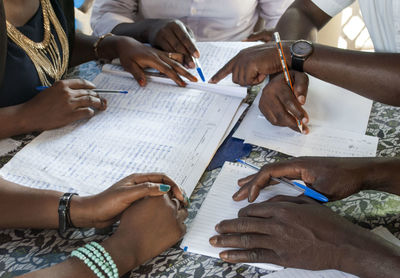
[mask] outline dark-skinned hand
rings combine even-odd
[[[25,119],[26,125],[26,129],[30,131],[41,131],[53,129],[61,127],[81,119],[92,118],[95,114],[95,110],[105,110],[107,106],[107,101],[91,90],[95,88],[94,84],[88,81],[81,79],[70,79],[55,82],[52,86],[39,93],[29,101],[20,106],[21,119]]]
[[[260,110],[269,122],[274,125],[288,127],[300,133],[295,117],[303,122],[303,133],[305,134],[309,133],[309,129],[307,125],[309,118],[307,113],[302,106],[306,101],[309,80],[307,75],[304,73],[295,71],[291,71],[290,74],[291,74],[294,88],[294,93],[290,88],[284,78],[283,74],[270,75],[270,81],[263,90],[259,105]]]
[[[238,183],[241,188],[234,194],[233,199],[237,201],[247,198],[251,202],[257,199],[260,190],[271,184],[277,183],[271,181],[271,177],[285,177],[289,179],[298,179],[304,181],[308,186],[325,195],[331,200],[339,200],[356,193],[363,189],[365,189],[375,182],[376,175],[370,175],[371,170],[375,167],[371,158],[344,158],[310,157],[303,158],[296,158],[281,162],[264,165],[258,173],[239,180]]]
[[[268,75],[283,71],[282,70],[280,59],[276,47],[274,43],[268,43],[259,45],[248,48],[241,51],[224,66],[211,78],[210,83],[217,83],[228,75],[232,73],[232,78],[233,82],[241,85],[242,86],[255,85],[261,83]],[[290,57],[290,53],[284,53],[289,57]]]
[[[171,199],[167,194],[156,197],[147,197],[135,203],[126,210],[122,215],[120,224],[116,232],[102,244],[110,254],[116,263],[120,274],[121,275],[154,257],[166,250],[180,240],[186,231],[186,227],[183,223],[187,216],[187,211],[180,206],[180,202],[175,199]]]
[[[170,193],[185,206],[188,205],[188,198],[174,181],[164,174],[158,173],[148,173],[144,174],[133,174],[121,180],[99,194],[83,197],[77,196],[73,196],[71,200],[70,216],[73,224],[77,227],[92,227],[101,228],[109,226],[118,220],[123,212],[134,203],[147,196],[159,196]]]
[[[195,66],[192,57],[198,58],[200,57],[200,53],[195,44],[193,39],[194,37],[193,32],[179,20],[173,19],[153,19],[150,21],[152,26],[149,36],[148,34],[149,41],[152,46],[157,47],[164,51],[175,53],[179,53],[184,55],[183,65],[193,69]]]
[[[225,220],[216,225],[216,231],[220,234],[210,239],[211,246],[234,249],[221,252],[220,257],[225,261],[232,263],[270,263],[288,267],[307,269],[311,270],[336,269],[359,275],[363,277],[377,277],[376,272],[380,273],[380,277],[395,277],[400,265],[398,258],[400,254],[399,248],[387,242],[365,229],[353,224],[335,213],[328,208],[313,201],[306,197],[298,197],[278,196],[268,201],[251,205],[240,210],[236,219]],[[386,274],[392,271],[392,276]],[[392,267],[397,265],[397,270]]]

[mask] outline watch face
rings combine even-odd
[[[299,57],[307,57],[312,53],[313,49],[312,44],[309,42],[304,40],[301,40],[296,42],[291,46],[292,53],[296,56]]]

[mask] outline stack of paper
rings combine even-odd
[[[224,94],[215,93],[213,89],[205,91],[155,83],[151,83],[143,89],[128,75],[101,73],[94,81],[98,88],[127,90],[130,94],[107,95],[108,109],[89,120],[75,123],[60,129],[44,132],[14,156],[12,160],[1,169],[0,173],[5,179],[31,187],[55,189],[64,192],[72,191],[82,194],[93,194],[103,190],[122,178],[132,173],[165,172],[190,194],[212,158],[232,122],[245,94],[240,97],[231,96],[227,90]],[[201,61],[207,74],[213,74],[225,63],[243,48],[253,45],[244,43],[202,43],[198,45],[202,54]],[[206,84],[212,89],[216,85]]]
[[[304,107],[309,114],[310,120],[310,133],[307,135],[303,135],[286,127],[280,127],[274,126],[266,120],[258,107],[261,95],[259,94],[234,136],[245,140],[245,142],[264,147],[294,156],[324,156],[375,157],[379,138],[365,135],[372,103],[372,101],[339,87],[332,85],[310,76],[310,84],[307,99],[307,103]]]

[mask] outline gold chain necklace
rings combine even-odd
[[[44,36],[42,42],[34,42],[23,34],[6,20],[8,37],[17,45],[23,49],[33,63],[43,86],[51,86],[48,76],[56,81],[61,79],[66,70],[68,65],[69,51],[68,39],[49,1],[50,0],[40,0],[41,2],[43,16]],[[51,30],[50,21],[54,27],[60,43],[62,51],[62,58],[57,43]]]

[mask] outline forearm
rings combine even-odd
[[[313,41],[316,41],[317,33],[331,18],[317,7],[309,0],[297,0],[287,9],[280,19],[276,27],[276,29],[280,34],[281,39],[288,40],[292,40],[305,39]]]
[[[32,272],[20,277],[29,278],[65,278],[74,277],[78,278],[82,277],[87,278],[93,278],[97,277],[92,270],[81,261],[75,257],[68,259],[65,261],[51,267]],[[109,253],[117,267],[120,277],[137,266],[135,258],[130,255],[132,253],[131,250],[126,250],[127,243],[122,241],[114,235],[107,239],[101,244],[106,250]]]
[[[364,278],[368,278],[383,277],[381,278],[397,277],[400,272],[400,251],[399,247],[392,244],[367,230],[363,231],[367,233],[368,242],[355,240],[349,244],[344,244],[337,246],[341,251],[338,259],[340,263],[339,264],[338,269]]]
[[[1,179],[0,180],[0,211],[4,212],[0,215],[0,229],[11,228],[58,228],[58,203],[62,194],[63,193],[49,190],[40,190],[26,187]]]
[[[313,54],[308,58],[304,64],[304,71],[318,78],[328,82],[350,90],[360,95],[376,101],[391,105],[400,106],[400,79],[398,78],[400,74],[400,67],[398,67],[400,60],[400,54],[388,53],[371,53],[347,50],[319,45],[315,45]]]
[[[365,179],[362,190],[376,190],[390,193],[395,194],[400,196],[400,159],[396,158],[376,158],[372,159],[365,159],[365,166],[363,171],[365,172]]]
[[[36,128],[31,123],[29,118],[25,116],[25,114],[23,111],[24,104],[0,108],[0,121],[1,125],[0,134],[0,139],[10,137],[16,135],[25,134],[31,132],[36,131]]]
[[[120,35],[128,36],[133,38],[143,43],[149,43],[150,41],[150,33],[153,23],[154,23],[159,20],[157,19],[145,19],[137,22],[131,23],[122,23],[116,26],[112,31],[113,34]]]
[[[70,66],[73,67],[89,61],[91,61],[96,59],[93,46],[97,39],[97,37],[92,36],[88,36],[80,33],[76,33],[76,34],[71,61]]]

